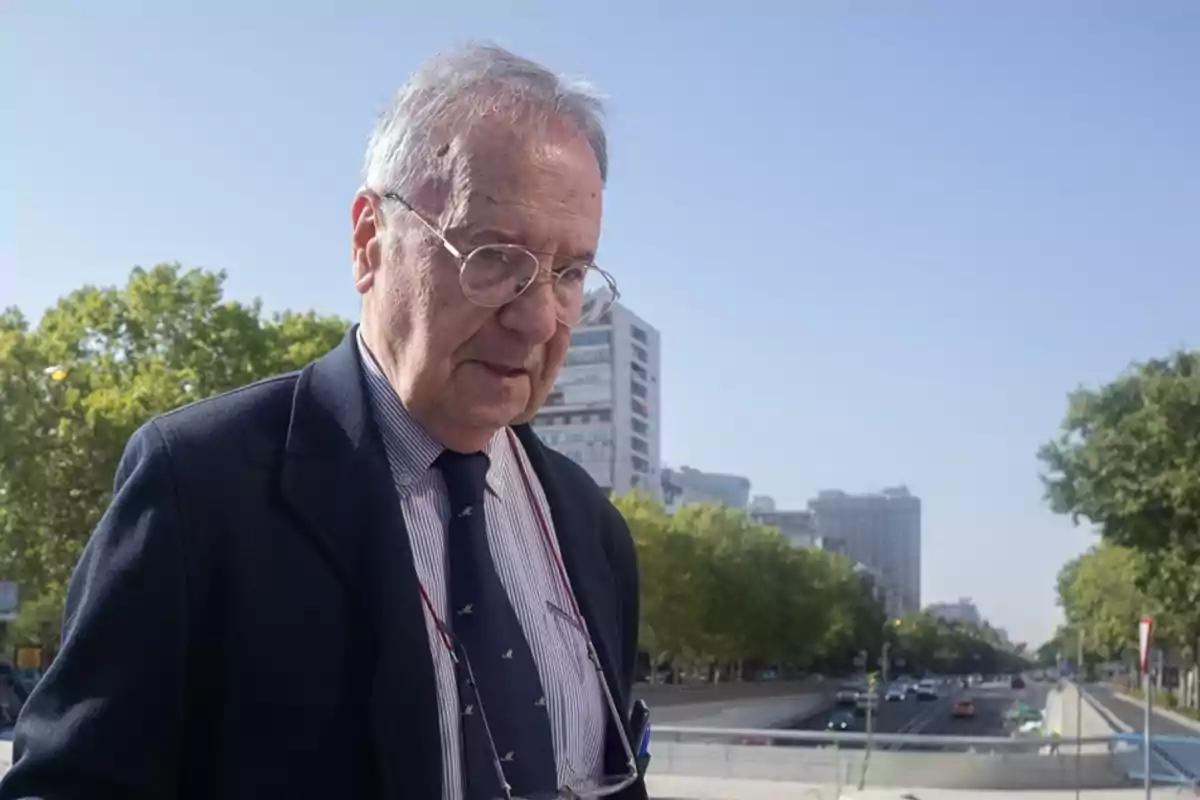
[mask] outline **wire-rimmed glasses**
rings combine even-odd
[[[398,203],[415,216],[427,230],[437,238],[443,247],[458,263],[460,285],[466,297],[480,307],[499,308],[515,300],[537,282],[541,271],[541,257],[521,245],[499,243],[482,245],[464,253],[447,239],[439,229],[399,194],[388,192],[381,197]],[[594,324],[600,321],[619,296],[615,280],[611,275],[591,262],[572,260],[549,269],[547,278],[552,286],[558,320],[569,327]]]
[[[501,758],[496,748],[486,709],[478,692],[473,671],[464,649],[458,646],[451,632],[443,630],[443,636],[453,642],[451,656],[464,667],[468,686],[472,694],[472,700],[479,713],[486,736],[494,769],[503,793],[494,800],[596,800],[616,794],[634,784],[640,777],[637,765],[624,723],[624,718],[620,713],[590,637],[578,621],[551,603],[546,603],[550,611],[569,624],[581,637],[605,699],[609,715],[617,730],[626,763],[626,771],[616,775],[605,775],[598,779],[582,776],[570,777],[566,785],[542,791],[514,795],[506,779]]]

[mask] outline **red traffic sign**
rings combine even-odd
[[[1147,670],[1148,666],[1150,645],[1153,629],[1153,618],[1148,616],[1142,618],[1139,624],[1139,635],[1140,669],[1144,674]]]

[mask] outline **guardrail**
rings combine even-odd
[[[820,731],[777,729],[724,729],[684,726],[654,726],[653,733],[655,742],[665,739],[675,741],[723,741],[740,744],[748,742],[768,746],[775,742],[797,744],[824,742],[838,745],[871,743],[882,745],[890,745],[932,747],[979,748],[1011,751],[1030,750],[1036,751],[1053,746],[1066,744],[1067,740],[1045,737],[973,736],[899,733],[874,733],[839,731]],[[1112,744],[1117,737],[1111,736],[1082,737],[1079,741],[1084,744]],[[1071,737],[1070,744],[1078,741]]]
[[[1066,741],[1049,738],[1013,738],[1002,736],[967,736],[760,729],[721,729],[663,725],[653,730],[651,773],[661,775],[708,779],[780,781],[801,785],[906,787],[1017,792],[1042,789],[1111,789],[1131,786],[1128,776],[1114,764],[1114,752],[1121,744],[1112,737],[1085,737],[1082,743],[1106,745],[1100,752],[1076,753],[1065,747]],[[908,749],[885,749],[889,744]]]

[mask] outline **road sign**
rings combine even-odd
[[[9,581],[0,581],[0,621],[7,622],[17,620],[19,601],[18,583]]]
[[[1142,618],[1139,624],[1140,669],[1143,673],[1147,672],[1149,659],[1150,645],[1153,629],[1153,618],[1148,616]]]

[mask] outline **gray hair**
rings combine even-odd
[[[603,102],[589,82],[561,78],[540,65],[492,44],[471,44],[459,50],[435,56],[419,66],[379,118],[369,140],[364,163],[364,184],[372,190],[409,192],[434,174],[440,143],[434,133],[447,127],[467,129],[488,114],[507,114],[515,122],[519,119],[543,124],[554,117],[565,119],[586,137],[596,157],[602,180],[607,181],[608,163],[606,135],[602,124]]]

